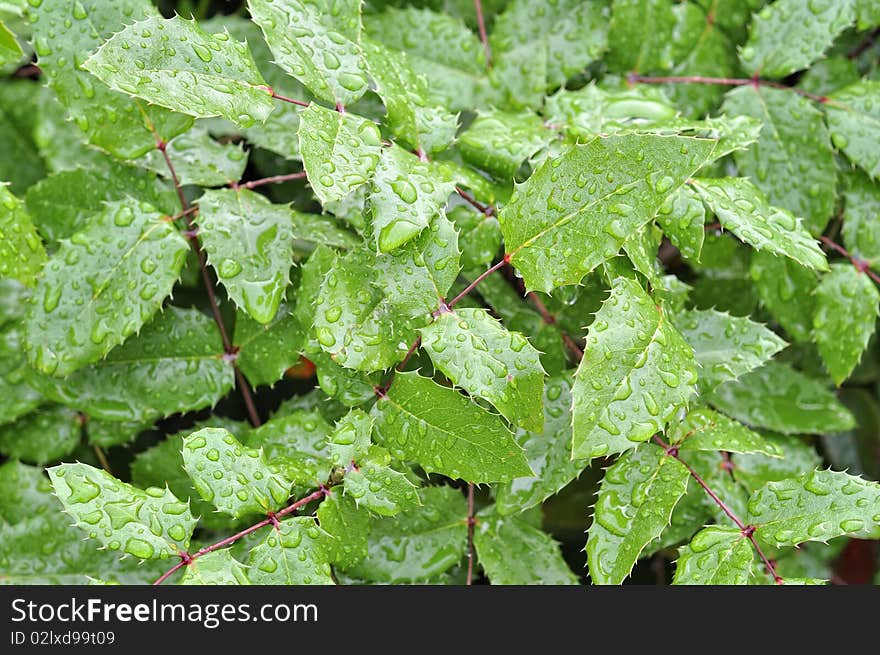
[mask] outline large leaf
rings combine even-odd
[[[592,525],[589,530],[586,548],[590,577],[595,584],[619,584],[629,575],[642,550],[661,534],[670,521],[673,509],[686,491],[689,473],[686,468],[656,445],[648,444],[623,454],[607,471],[599,489]]]
[[[578,368],[573,389],[573,429],[572,458],[590,458],[623,452],[650,438],[694,393],[697,374],[693,351],[665,314],[634,280],[619,278],[614,281],[610,296],[602,305],[589,329],[583,358]]]
[[[510,421],[528,430],[541,431],[544,423],[543,399],[544,372],[538,352],[521,333],[509,331],[483,309],[457,309],[440,313],[433,322],[421,330],[423,346],[438,370],[442,371],[452,382],[472,395],[488,400]]]
[[[0,277],[11,277],[29,285],[33,284],[35,277],[41,270],[46,261],[46,252],[30,218],[21,201],[12,194],[5,185],[0,184]]]
[[[134,333],[156,312],[171,290],[180,273],[189,245],[170,222],[149,205],[133,201],[109,202],[105,210],[95,216],[87,229],[62,242],[60,249],[48,263],[38,284],[27,322],[29,360],[34,367],[47,374],[63,376],[100,359]]]
[[[275,318],[289,282],[294,237],[291,210],[286,206],[273,204],[260,194],[244,189],[208,190],[199,201],[199,239],[203,244],[209,261],[232,300],[258,322],[266,325]]]
[[[176,16],[172,18],[149,17],[129,25],[117,32],[83,63],[83,67],[114,89],[160,106],[192,116],[205,118],[219,115],[245,128],[266,118],[275,106],[270,91],[258,70],[245,43],[236,42],[228,33],[208,34],[195,21]]]
[[[715,144],[713,140],[684,137],[629,134],[595,139],[585,145],[576,145],[558,158],[548,160],[522,185],[517,187],[510,202],[499,216],[507,250],[512,262],[522,274],[528,289],[548,292],[559,285],[579,283],[583,277],[606,260],[616,255],[628,236],[652,219],[667,196],[676,190],[711,157]]]
[[[66,463],[52,468],[48,471],[55,493],[64,505],[65,510],[86,533],[111,551],[120,551],[139,559],[149,559],[174,557],[188,549],[190,538],[197,521],[191,514],[188,504],[180,501],[167,489],[149,488],[145,491],[120,481],[104,471],[81,463],[72,464]]]
[[[873,178],[880,177],[880,158],[876,145],[880,139],[880,82],[872,80],[865,80],[854,83],[831,95],[826,107],[827,118],[834,145],[845,153],[852,161],[863,169]]]
[[[744,585],[749,583],[755,555],[751,544],[738,528],[711,526],[705,528],[695,535],[689,544],[682,548],[677,562],[673,585]]]
[[[368,81],[364,58],[358,44],[360,35],[360,0],[353,2],[335,2],[331,0],[285,0],[279,3],[268,0],[249,0],[248,8],[253,19],[261,28],[277,64],[304,84],[317,97],[328,102],[347,105],[361,97],[367,91]]]
[[[414,373],[397,373],[394,383],[386,395],[379,399],[373,411],[377,439],[398,458],[416,462],[428,472],[438,472],[453,478],[461,478],[471,482],[499,482],[525,475],[532,475],[521,448],[500,419],[454,390],[440,386],[430,379]]]

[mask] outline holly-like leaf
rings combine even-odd
[[[272,385],[283,378],[285,372],[300,360],[300,352],[305,336],[304,330],[286,302],[281,302],[274,318],[268,324],[261,324],[243,312],[239,312],[236,319],[233,343],[239,349],[236,363],[252,386]]]
[[[748,425],[765,428],[786,434],[805,433],[832,433],[849,429],[855,424],[853,416],[824,385],[781,362],[772,361],[736,380],[726,383],[707,396],[707,401],[718,409]]]
[[[77,407],[90,416],[106,420],[145,422],[178,413],[215,405],[234,386],[234,371],[230,361],[225,360],[220,334],[212,319],[198,311],[170,307],[148,323],[140,334],[114,350],[101,362],[80,370],[63,379],[47,380],[40,386],[44,393],[58,402]],[[118,380],[126,380],[121,386]]]
[[[404,474],[393,469],[381,461],[369,459],[345,474],[344,493],[356,501],[357,507],[362,507],[378,515],[385,516],[394,516],[405,510],[421,505],[417,488]]]
[[[330,562],[344,569],[350,568],[362,560],[368,553],[368,537],[372,522],[367,511],[359,509],[351,498],[338,493],[332,493],[321,502],[316,512],[321,528],[333,538],[324,545]]]
[[[558,544],[548,534],[517,517],[496,516],[491,513],[479,516],[474,535],[474,546],[478,560],[493,585],[569,585],[578,584],[577,578],[563,559]]]
[[[540,116],[530,112],[513,113],[494,110],[480,112],[475,120],[459,137],[458,146],[465,160],[475,166],[496,175],[499,179],[506,180],[512,179],[523,163],[549,144],[554,135],[545,125]]]
[[[158,309],[180,274],[188,245],[173,225],[151,206],[133,201],[109,202],[105,210],[93,218],[89,228],[72,236],[49,261],[37,286],[27,321],[29,362],[39,371],[56,376],[67,375],[86,365],[97,361],[138,330]]]
[[[755,558],[755,554],[752,545],[739,529],[720,526],[709,526],[697,533],[688,545],[682,548],[677,562],[673,585],[748,585]]]
[[[0,184],[0,246],[0,277],[16,279],[27,285],[33,285],[36,275],[40,272],[46,261],[46,251],[22,202],[11,193],[6,185]]]
[[[449,487],[436,486],[423,489],[423,507],[415,507],[395,517],[373,522],[368,541],[368,555],[358,564],[347,571],[353,575],[376,581],[394,584],[431,581],[459,562],[465,555],[467,536],[466,518],[467,512],[465,500],[461,493]]]
[[[614,70],[621,72],[647,72],[670,69],[672,65],[672,36],[676,21],[672,4],[663,0],[614,0],[608,38],[610,51],[607,60]]]
[[[880,294],[872,280],[849,263],[833,264],[829,273],[823,277],[815,291],[815,313],[813,319],[813,335],[820,354],[831,376],[838,385],[848,378],[860,360],[874,331],[880,302]]]
[[[825,255],[804,227],[802,221],[786,210],[770,205],[763,193],[746,178],[725,178],[707,179],[692,180],[694,188],[707,205],[715,214],[723,226],[757,250],[788,257],[806,267],[818,270],[827,270],[828,266]]]
[[[277,415],[250,433],[244,441],[248,447],[261,449],[272,467],[284,472],[284,477],[293,481],[299,485],[316,486],[323,483],[328,477],[332,467],[331,456],[327,442],[332,428],[318,412],[301,410],[285,415]]]
[[[828,470],[817,470],[798,477],[768,483],[753,493],[748,506],[748,523],[757,527],[756,534],[762,541],[778,546],[795,546],[806,541],[824,541],[847,534],[857,535],[880,527],[877,509],[880,504],[880,484],[845,473]]]
[[[682,137],[629,134],[596,139],[584,145],[575,146],[559,157],[547,160],[524,184],[516,188],[512,198],[499,215],[508,255],[522,275],[528,289],[547,292],[560,285],[579,283],[584,276],[608,259],[616,255],[628,236],[652,219],[668,195],[675,191],[711,157],[715,144],[713,140]],[[581,243],[584,247],[572,248],[572,243]]]
[[[880,100],[880,82],[872,80],[863,80],[848,86],[830,95],[826,110],[828,124],[834,145],[845,153],[848,158],[875,179],[880,178],[880,157],[875,146],[880,138],[880,110],[877,105]]]
[[[782,457],[783,451],[771,441],[767,440],[736,421],[707,408],[698,408],[689,412],[681,422],[670,425],[667,434],[671,442],[678,444],[681,451],[724,451],[738,453],[759,453],[772,457]]]
[[[348,414],[338,421],[329,438],[329,450],[332,462],[335,466],[347,467],[353,462],[358,462],[365,458],[370,448],[373,418],[360,409],[353,409]]]
[[[698,385],[701,390],[710,391],[724,382],[735,379],[762,365],[788,344],[767,328],[745,317],[738,317],[714,310],[686,310],[676,315],[675,323],[685,340],[693,347],[696,360],[700,367]]]
[[[270,469],[262,451],[244,446],[227,430],[220,428],[203,428],[183,439],[183,459],[184,467],[202,498],[214,504],[217,509],[236,518],[250,514],[263,514],[273,511],[286,502],[290,492],[290,480]]]
[[[89,142],[118,157],[129,159],[137,158],[155,148],[157,135],[166,141],[187,130],[192,125],[192,118],[155,107],[143,105],[114,91],[97,81],[83,66],[87,55],[127,24],[138,20],[158,20],[158,11],[149,0],[120,0],[109,3],[99,0],[66,0],[68,1],[33,3],[28,9],[39,66],[61,103],[65,106],[76,125],[88,138]],[[137,77],[127,59],[119,66],[118,74]],[[151,39],[143,53],[155,52],[157,45]],[[62,30],[65,38],[57,38]]]
[[[835,209],[837,169],[829,131],[820,112],[812,101],[788,91],[748,85],[732,90],[726,95],[722,109],[726,114],[741,117],[751,117],[760,121],[759,135],[755,146],[735,152],[734,157],[740,175],[748,177],[767,197],[772,205],[783,208],[804,219],[805,226],[813,234],[821,234]]]
[[[656,214],[655,219],[665,234],[684,256],[692,261],[699,262],[705,235],[705,207],[699,197],[690,186],[684,186],[668,197]]]
[[[732,475],[740,487],[752,492],[764,486],[767,482],[783,480],[800,476],[813,471],[822,465],[822,459],[811,445],[801,437],[780,435],[765,432],[762,435],[765,442],[771,443],[782,453],[782,457],[770,456],[761,453],[737,454]]]
[[[417,236],[428,226],[432,218],[442,210],[455,186],[454,182],[445,175],[443,170],[427,162],[422,162],[415,156],[396,146],[383,150],[376,168],[369,197],[376,245],[381,252],[391,252]]]
[[[528,430],[539,431],[543,429],[544,417],[542,400],[545,374],[537,351],[522,334],[509,331],[483,309],[467,309],[463,308],[440,313],[432,323],[421,329],[423,347],[438,370],[442,371],[452,382],[472,395],[488,400],[510,421]]]
[[[313,517],[293,517],[281,521],[277,527],[269,526],[263,530],[266,534],[264,541],[250,551],[248,578],[253,584],[274,585],[309,585],[334,584],[324,545],[329,536],[316,523]]]
[[[160,558],[176,557],[178,553],[187,551],[192,533],[197,521],[190,512],[188,503],[179,501],[167,488],[163,490],[153,487],[142,490],[120,481],[104,471],[81,463],[65,463],[49,469],[48,473],[55,493],[77,525],[111,551],[121,551],[142,560]]]
[[[644,548],[660,535],[669,522],[674,508],[686,491],[689,473],[682,464],[664,453],[663,449],[653,444],[647,444],[623,454],[606,472],[598,493],[592,525],[589,530],[586,548],[590,576],[594,584],[620,584],[629,574]]]
[[[871,267],[880,264],[880,223],[874,219],[880,214],[880,186],[863,173],[857,170],[846,177],[846,187],[843,193],[845,209],[841,234],[844,244],[852,255],[866,261]]]
[[[233,557],[229,549],[222,549],[207,554],[198,558],[186,567],[180,585],[245,585],[250,584],[247,567]]]
[[[744,68],[751,73],[768,77],[783,77],[807,67],[822,55],[838,35],[855,21],[854,0],[775,0],[753,16],[748,41],[740,51],[740,59]],[[794,43],[799,44],[795,49],[790,45]]]
[[[286,206],[272,204],[262,195],[246,189],[207,190],[199,202],[199,239],[203,244],[209,261],[232,300],[259,323],[267,324],[275,318],[289,283],[289,273],[292,262],[293,230],[290,208]]]
[[[187,115],[203,118],[220,116],[244,128],[266,119],[274,107],[271,91],[260,74],[245,43],[236,42],[227,32],[212,34],[205,32],[196,21],[176,16],[169,19],[153,16],[128,25],[115,34],[81,65],[113,89]]]
[[[814,300],[813,296],[818,280],[816,273],[792,260],[779,257],[769,251],[753,253],[749,273],[763,305],[795,341],[808,341],[811,335],[814,310]]]
[[[417,462],[425,470],[477,483],[488,482],[499,482],[526,475],[533,475],[519,446],[508,429],[497,416],[478,406],[459,393],[413,373],[398,373],[387,395],[380,398],[373,410],[377,440],[400,459]]]
[[[334,2],[330,0],[286,0],[280,3],[269,0],[249,0],[248,8],[253,19],[260,27],[278,65],[301,82],[317,97],[328,102],[347,105],[361,97],[369,87],[365,61],[359,45],[361,27],[360,2]]]
[[[572,458],[590,458],[623,452],[650,438],[694,393],[697,374],[693,351],[665,314],[634,280],[619,278],[614,281],[610,296],[602,305],[589,329],[582,361],[578,368],[573,389],[573,427]]]
[[[193,129],[171,140],[166,147],[166,152],[174,165],[177,176],[181,184],[208,186],[218,186],[236,182],[241,178],[247,164],[247,154],[240,145],[229,143],[222,144],[212,139],[206,129]],[[136,163],[162,175],[168,175],[168,167],[160,150],[153,150]]]
[[[42,465],[58,460],[67,455],[79,444],[81,433],[81,417],[75,412],[62,406],[46,406],[12,423],[0,428],[0,452],[7,456]]]
[[[350,113],[338,112],[312,104],[300,113],[299,138],[303,164],[313,190],[322,204],[341,200],[370,179],[378,163],[381,148],[379,128],[370,121]]]

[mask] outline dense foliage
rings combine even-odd
[[[869,582],[876,573],[880,520],[880,420],[877,322],[880,254],[880,47],[880,0],[423,0],[249,0],[245,4],[135,0],[5,0],[0,9],[0,432],[0,580],[13,583],[170,582],[193,584],[447,583],[544,584],[647,582],[694,584]]]

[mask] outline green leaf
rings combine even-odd
[[[855,0],[855,5],[858,21],[857,25],[859,30],[864,30],[880,24],[880,6],[877,6],[874,0]]]
[[[445,171],[408,153],[397,145],[383,150],[376,168],[369,197],[372,215],[373,230],[377,247],[382,252],[391,252],[419,235],[430,223],[432,218],[442,210],[455,187],[455,183],[445,175]]]
[[[149,488],[145,491],[120,481],[102,470],[80,463],[65,463],[47,470],[55,493],[77,525],[111,551],[121,551],[139,559],[147,559],[175,557],[188,549],[191,535],[197,521],[191,514],[188,504],[180,501],[167,489]]]
[[[547,292],[560,285],[579,283],[584,276],[608,259],[616,255],[627,236],[651,220],[667,196],[678,188],[711,157],[716,142],[704,139],[631,134],[596,139],[585,145],[575,146],[560,157],[548,160],[522,185],[516,188],[509,204],[505,206],[499,217],[508,254],[522,275],[528,289]],[[583,244],[578,249],[572,248],[572,243]]]
[[[212,139],[206,129],[193,129],[173,139],[167,144],[166,151],[174,165],[177,176],[181,184],[189,185],[218,186],[238,181],[243,175],[247,162],[247,154],[241,146],[231,143],[220,143]],[[159,150],[152,150],[136,163],[161,175],[168,175],[168,170],[165,159]]]
[[[880,214],[880,186],[863,173],[856,170],[846,177],[846,187],[843,194],[844,200],[844,218],[841,230],[843,242],[852,255],[866,261],[872,266],[880,265],[880,223],[874,219]]]
[[[465,555],[467,535],[466,519],[467,515],[466,503],[461,493],[449,487],[437,486],[422,489],[424,507],[415,507],[395,517],[373,522],[368,542],[368,555],[357,565],[348,569],[350,574],[374,581],[394,584],[431,581],[458,563]]]
[[[276,416],[251,432],[244,441],[248,447],[261,449],[269,463],[273,468],[283,471],[285,477],[300,485],[311,487],[317,486],[327,480],[332,468],[331,458],[328,441],[332,428],[317,411],[299,410],[287,415]]]
[[[660,535],[669,522],[674,508],[687,489],[689,473],[685,467],[657,446],[649,444],[624,453],[606,472],[598,493],[592,525],[589,530],[586,548],[589,573],[594,584],[620,584],[628,576],[644,548]]]
[[[493,110],[479,112],[477,118],[458,138],[458,146],[466,162],[491,173],[503,180],[512,179],[523,163],[549,144],[554,136],[538,115],[529,112],[513,113]]]
[[[290,208],[283,205],[274,205],[263,196],[247,189],[207,190],[199,201],[199,237],[207,254],[208,260],[232,300],[258,323],[267,324],[275,318],[289,283],[289,273],[292,262],[293,232]]]
[[[46,406],[12,423],[0,428],[0,452],[7,456],[42,465],[58,460],[72,452],[80,442],[81,420],[77,412],[60,406]]]
[[[245,585],[250,584],[247,575],[247,567],[233,557],[229,549],[222,549],[207,554],[198,558],[186,567],[180,584],[185,585]]]
[[[581,459],[571,460],[571,409],[572,403],[571,390],[573,382],[570,371],[548,379],[544,391],[544,403],[545,419],[542,432],[529,432],[521,428],[517,430],[516,439],[524,449],[526,458],[535,475],[515,478],[498,486],[496,493],[496,508],[499,514],[505,515],[523,511],[538,504],[559,491],[578,476],[588,465],[588,461]]]
[[[741,533],[740,529],[717,526],[711,526],[705,528],[695,535],[689,544],[682,548],[677,562],[673,585],[748,585],[755,558],[754,551],[751,544]]]
[[[771,206],[762,192],[746,178],[724,178],[706,179],[692,180],[694,188],[707,205],[716,215],[723,226],[757,250],[766,251],[791,258],[806,267],[818,270],[827,270],[828,266],[824,253],[803,226],[802,221],[787,210]]]
[[[250,551],[248,576],[253,584],[272,585],[309,585],[334,584],[324,544],[329,536],[316,524],[314,517],[296,517],[282,520],[277,527],[269,526],[263,531],[268,533],[262,542]]]
[[[749,177],[756,186],[764,192],[772,205],[784,208],[803,218],[810,232],[818,235],[824,230],[835,209],[837,169],[829,131],[820,112],[811,101],[789,91],[762,87],[744,86],[731,91],[726,95],[722,110],[729,115],[751,117],[760,121],[761,125],[757,142],[753,147],[735,152],[734,157],[740,175]]]
[[[346,473],[344,483],[345,494],[355,500],[358,507],[362,507],[378,515],[385,516],[394,516],[405,510],[421,505],[417,488],[404,473],[397,471],[380,461],[367,460]]]
[[[739,486],[752,492],[760,488],[767,482],[787,479],[811,472],[822,465],[822,460],[815,448],[802,438],[795,436],[788,436],[769,433],[763,433],[764,440],[776,446],[782,454],[782,458],[761,453],[737,454],[734,458],[734,467],[732,473]]]
[[[378,127],[370,121],[350,113],[338,112],[312,104],[300,113],[299,138],[303,164],[313,191],[322,204],[343,199],[355,189],[369,180],[378,163],[381,149],[381,137]]]
[[[405,53],[399,51],[395,52],[376,42],[365,42],[367,65],[377,87],[376,92],[384,101],[388,126],[398,139],[413,149],[430,153],[445,149],[453,140],[458,126],[457,116],[447,111],[442,107],[431,103],[427,80],[416,73],[409,63]]]
[[[331,460],[334,465],[344,467],[348,466],[353,462],[359,462],[366,457],[370,447],[373,419],[361,409],[353,409],[348,414],[338,421],[329,438],[329,449]]]
[[[877,509],[880,504],[880,484],[841,472],[817,470],[798,477],[769,483],[753,493],[748,506],[748,523],[757,527],[756,534],[760,539],[777,547],[794,546],[807,541],[826,541],[842,535],[857,535],[880,526],[880,516]]]
[[[371,527],[370,515],[364,510],[359,510],[351,498],[338,493],[331,493],[318,506],[317,515],[321,528],[332,537],[325,545],[330,562],[344,569],[350,568],[362,560],[368,553],[368,537]]]
[[[723,451],[737,453],[759,453],[772,457],[782,457],[783,453],[779,447],[732,419],[706,408],[698,408],[689,412],[681,422],[670,425],[667,434],[671,442],[678,444],[681,451]]]
[[[744,68],[750,73],[767,77],[783,77],[807,67],[822,55],[840,33],[855,22],[854,0],[776,0],[754,15],[751,24],[748,41],[740,51],[740,59]]]
[[[61,377],[100,359],[134,333],[157,311],[179,277],[188,246],[185,240],[163,216],[149,205],[131,201],[107,203],[106,209],[94,217],[89,228],[64,241],[55,256],[50,259],[38,284],[27,320],[29,361],[38,371]]]
[[[834,145],[845,153],[849,159],[875,179],[880,175],[880,157],[875,146],[880,138],[880,111],[877,106],[880,95],[880,81],[862,80],[832,94],[826,106],[827,121]]]
[[[765,326],[744,317],[738,317],[714,310],[686,310],[675,315],[675,324],[686,341],[693,347],[696,360],[700,367],[698,385],[703,392],[710,391],[723,383],[737,378],[762,365],[788,344]]]
[[[634,280],[619,278],[614,281],[610,296],[602,305],[589,329],[583,358],[578,368],[573,389],[573,427],[572,458],[591,458],[623,452],[652,437],[694,393],[697,373],[693,350],[673,326],[666,315]]]
[[[484,515],[480,514],[474,536],[474,545],[479,562],[493,585],[569,585],[578,584],[578,579],[565,562],[560,551],[559,544],[543,531],[534,527],[517,517],[500,517],[492,514]]]
[[[285,371],[296,364],[300,359],[300,352],[305,336],[303,328],[292,313],[289,304],[281,302],[274,318],[268,324],[261,324],[243,312],[239,312],[236,319],[233,343],[239,350],[236,363],[252,386],[271,385],[282,379]]]
[[[114,350],[101,362],[80,370],[64,379],[46,380],[40,387],[46,395],[59,402],[76,407],[93,417],[107,420],[146,422],[176,413],[199,409],[216,404],[234,385],[234,372],[230,361],[225,359],[220,334],[212,319],[198,311],[171,307],[147,324],[140,334]]]
[[[823,434],[842,431],[853,427],[854,419],[851,414],[824,385],[783,363],[772,361],[743,376],[739,380],[726,383],[707,396],[708,402],[725,413],[748,425],[770,429],[786,434],[803,433]]]
[[[249,0],[248,8],[253,19],[260,27],[278,65],[301,82],[317,97],[328,102],[346,105],[355,101],[367,91],[368,81],[364,57],[358,44],[361,30],[360,1],[336,2],[329,0],[286,0],[282,2],[267,0]]]
[[[821,356],[834,381],[839,385],[848,378],[862,357],[874,332],[880,301],[880,296],[874,283],[867,275],[859,271],[850,262],[831,265],[831,271],[822,278],[814,293],[815,303],[815,313],[813,319],[813,336]]]
[[[290,491],[290,481],[270,469],[263,451],[244,446],[227,430],[220,428],[203,428],[183,439],[183,464],[197,491],[207,501],[213,503],[218,510],[237,518],[251,514],[264,514],[277,509],[287,501]]]
[[[274,107],[271,91],[260,74],[245,43],[235,42],[228,33],[208,34],[195,21],[176,16],[169,19],[150,17],[128,25],[121,31],[117,32],[81,65],[113,89],[184,114],[201,118],[221,116],[244,128],[266,119]],[[132,47],[139,54],[132,67]]]
[[[46,262],[46,252],[30,218],[21,201],[14,196],[4,184],[0,183],[0,245],[0,277],[16,279],[27,285],[32,285]]]
[[[435,472],[476,483],[500,482],[524,475],[533,475],[519,446],[511,433],[498,417],[485,410],[454,390],[440,386],[431,380],[413,373],[398,373],[387,395],[379,399],[373,410],[377,440],[400,459],[417,462],[426,472]]]
[[[18,61],[24,54],[13,33],[1,20],[0,23],[0,65],[4,65]]]
[[[464,206],[458,206],[451,209],[448,213],[448,217],[453,220],[459,231],[459,242],[461,249],[461,264],[463,269],[482,268],[486,267],[495,260],[501,246],[502,236],[498,221],[494,214],[488,215],[483,212],[476,211]]]
[[[804,267],[789,259],[778,257],[772,252],[754,252],[751,259],[750,275],[763,305],[795,341],[808,341],[811,336],[814,307],[814,291],[817,285],[817,275],[814,271]]]
[[[672,37],[676,22],[672,4],[664,0],[613,0],[608,42],[610,51],[606,59],[611,69],[620,72],[648,72],[668,69],[672,67]]]
[[[156,140],[153,129],[165,142],[186,130],[193,124],[190,117],[172,113],[160,107],[144,106],[98,83],[85,69],[84,62],[88,54],[128,23],[139,20],[158,20],[158,11],[149,0],[120,0],[109,3],[99,0],[77,0],[77,2],[44,2],[29,6],[28,12],[33,31],[33,40],[41,71],[47,76],[49,85],[55,92],[77,126],[88,138],[89,142],[116,156],[127,159],[137,158],[155,148]],[[118,74],[135,76],[135,70],[126,58],[118,68]],[[149,41],[144,52],[151,53],[157,50],[155,41]],[[59,30],[65,36],[59,39]]]
[[[15,460],[8,460],[0,466],[0,515],[0,519],[5,526],[18,523],[32,517],[51,514],[53,504],[51,495],[52,489],[48,479],[39,467],[29,466]]]
[[[657,223],[672,243],[679,249],[683,256],[695,262],[699,262],[705,235],[705,207],[696,192],[689,186],[684,186],[668,197],[658,211],[655,217]]]
[[[510,421],[528,430],[539,431],[543,428],[544,418],[542,399],[545,374],[537,351],[522,334],[508,331],[500,322],[490,316],[487,310],[461,308],[440,313],[431,324],[421,329],[423,346],[437,369],[443,372],[452,382],[472,395],[486,399]]]

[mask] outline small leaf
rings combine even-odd
[[[803,342],[809,340],[811,336],[814,310],[814,292],[818,282],[816,272],[800,265],[794,261],[765,251],[753,253],[749,273],[763,305],[794,340]]]
[[[428,472],[435,472],[476,483],[504,481],[520,476],[533,474],[526,461],[521,448],[499,418],[478,406],[456,391],[440,386],[431,380],[413,373],[398,373],[388,394],[379,400],[372,411],[378,440],[400,459],[414,461]]]
[[[246,189],[207,190],[199,201],[199,239],[203,244],[210,263],[233,301],[259,323],[267,324],[275,318],[289,283],[289,273],[293,257],[293,233],[291,212],[288,206],[271,204],[264,196]]]
[[[29,286],[33,284],[36,276],[42,269],[46,261],[46,251],[22,202],[11,193],[5,185],[0,184],[0,233],[3,237],[0,241],[0,277],[16,279]]]
[[[698,385],[703,392],[710,391],[723,383],[737,378],[762,365],[788,344],[764,326],[745,317],[737,317],[714,310],[685,310],[676,316],[675,323],[685,340],[693,347],[696,360],[700,367]]]
[[[23,52],[15,37],[15,34],[0,20],[0,65],[4,65],[18,61],[23,56]]]
[[[508,331],[484,309],[458,309],[440,313],[432,323],[421,329],[423,347],[437,368],[455,384],[471,394],[488,400],[510,421],[524,428],[534,431],[542,431],[544,420],[542,400],[545,374],[537,351],[522,334]]]
[[[12,423],[0,428],[0,451],[6,456],[42,465],[58,460],[72,452],[80,442],[81,434],[81,418],[77,412],[61,406],[46,406]]]
[[[81,463],[73,464],[65,463],[47,470],[55,492],[66,511],[89,536],[111,550],[119,550],[141,560],[174,557],[188,549],[190,538],[197,521],[190,512],[188,504],[180,501],[167,489],[163,490],[153,487],[144,491],[118,480],[104,471]]]
[[[300,113],[299,138],[303,164],[313,191],[322,204],[343,199],[358,187],[369,180],[377,166],[381,149],[381,137],[378,127],[370,121],[353,114],[338,112],[312,104]]]
[[[872,266],[880,265],[880,223],[874,219],[880,214],[880,186],[861,171],[855,170],[846,177],[846,187],[843,194],[844,200],[844,217],[841,233],[844,244],[852,255],[866,261]]]
[[[880,157],[875,146],[880,138],[880,111],[877,104],[880,99],[880,82],[872,80],[862,80],[832,94],[826,106],[826,112],[828,125],[834,145],[845,153],[849,159],[876,180],[880,176]]]
[[[299,410],[286,415],[277,415],[258,428],[252,430],[244,441],[247,446],[263,450],[266,459],[273,468],[284,472],[284,477],[300,485],[311,487],[320,485],[329,477],[332,465],[328,441],[332,428],[317,411]]]
[[[839,385],[848,378],[862,357],[875,330],[880,294],[872,280],[849,263],[831,265],[831,272],[823,277],[815,291],[815,313],[813,319],[813,336],[821,356],[834,381]]]
[[[293,517],[281,521],[277,527],[267,527],[264,532],[268,532],[264,540],[250,551],[248,576],[253,584],[270,585],[309,585],[334,584],[324,544],[329,536],[316,524],[314,517]]]
[[[672,325],[665,314],[634,280],[619,278],[614,281],[610,296],[601,307],[589,329],[583,358],[578,368],[573,389],[573,458],[590,458],[623,452],[652,437],[694,393],[697,373],[693,350]]]
[[[244,128],[266,119],[274,107],[270,92],[256,66],[246,44],[234,41],[228,33],[208,34],[195,21],[176,16],[169,19],[150,17],[126,26],[122,31],[116,33],[83,63],[83,67],[114,89],[169,109],[200,118],[220,116]],[[132,67],[132,45],[139,55]]]
[[[269,0],[249,0],[248,7],[253,20],[259,25],[274,56],[274,62],[301,82],[317,97],[331,103],[350,104],[362,96],[369,87],[364,59],[358,44],[360,37],[360,2],[333,2],[329,0],[286,0],[280,3]]]
[[[271,385],[281,380],[285,372],[300,360],[300,352],[305,336],[304,331],[287,303],[281,302],[274,318],[268,324],[261,324],[243,312],[237,313],[233,343],[239,349],[236,364],[252,386]]]
[[[365,458],[369,450],[373,423],[373,418],[360,409],[353,409],[348,414],[338,421],[329,438],[329,449],[331,460],[335,466],[345,467],[354,462],[358,462]]]
[[[786,434],[804,433],[811,434],[822,434],[843,431],[854,426],[854,417],[824,385],[783,363],[772,361],[736,380],[725,384],[707,396],[707,401],[718,409],[748,425],[770,429]]]
[[[394,516],[405,510],[421,505],[417,488],[404,473],[399,472],[380,462],[367,460],[345,474],[344,493],[354,499],[358,507],[363,507],[376,514],[383,516]]]
[[[229,549],[222,549],[207,554],[198,558],[186,567],[180,585],[245,585],[250,584],[247,575],[247,567],[233,557]]]
[[[695,535],[689,544],[682,549],[676,564],[676,569],[673,585],[748,585],[755,557],[752,546],[739,529],[717,526],[711,526],[705,528]]]
[[[317,515],[321,528],[332,537],[325,546],[330,563],[334,564],[344,569],[350,568],[362,560],[368,553],[368,537],[372,523],[367,510],[359,510],[351,498],[338,493],[331,493],[318,506]]]
[[[695,262],[699,262],[705,235],[705,207],[696,192],[690,186],[684,186],[668,197],[658,211],[655,219],[665,234],[675,246],[679,249],[683,256]]]
[[[630,573],[642,550],[660,535],[669,522],[674,507],[686,492],[689,475],[687,469],[657,446],[648,444],[625,453],[607,470],[600,487],[586,547],[589,572],[594,584],[620,584]]]
[[[193,129],[173,139],[167,144],[166,151],[174,165],[176,173],[181,184],[190,185],[213,186],[225,185],[231,182],[237,182],[242,176],[247,164],[248,156],[241,146],[231,143],[220,143],[212,139],[206,129]],[[136,163],[161,175],[168,175],[168,169],[161,151],[154,149]]]
[[[671,442],[679,445],[681,451],[724,451],[738,453],[759,453],[772,457],[783,457],[783,452],[779,447],[737,422],[723,415],[706,408],[698,408],[691,411],[681,422],[670,425],[667,434]]]
[[[578,584],[577,578],[563,559],[559,546],[549,535],[516,517],[500,517],[489,514],[479,516],[474,536],[474,545],[479,562],[493,585],[569,585]]]
[[[499,179],[506,180],[512,179],[523,163],[549,144],[554,135],[545,125],[541,117],[531,112],[512,113],[493,110],[480,112],[475,120],[459,137],[458,146],[465,160],[476,167],[497,175]]]
[[[672,37],[676,22],[672,4],[663,0],[614,0],[612,7],[612,16],[609,33],[609,52],[607,60],[612,69],[620,72],[668,70],[672,65]]]
[[[101,359],[114,347],[136,332],[159,308],[180,274],[189,245],[171,224],[151,206],[133,201],[107,203],[106,209],[93,218],[90,227],[63,242],[59,250],[46,266],[36,289],[27,322],[29,362],[39,371],[60,377]]]
[[[794,546],[807,541],[826,541],[842,535],[858,535],[880,526],[880,484],[845,473],[828,470],[817,470],[798,477],[769,483],[753,493],[748,506],[748,523],[757,526],[756,537],[777,547]]]
[[[183,439],[183,460],[184,466],[196,489],[205,500],[214,504],[217,509],[236,518],[250,514],[263,514],[276,509],[287,501],[290,491],[290,481],[270,470],[263,452],[243,445],[230,433],[223,428],[203,428]]]

